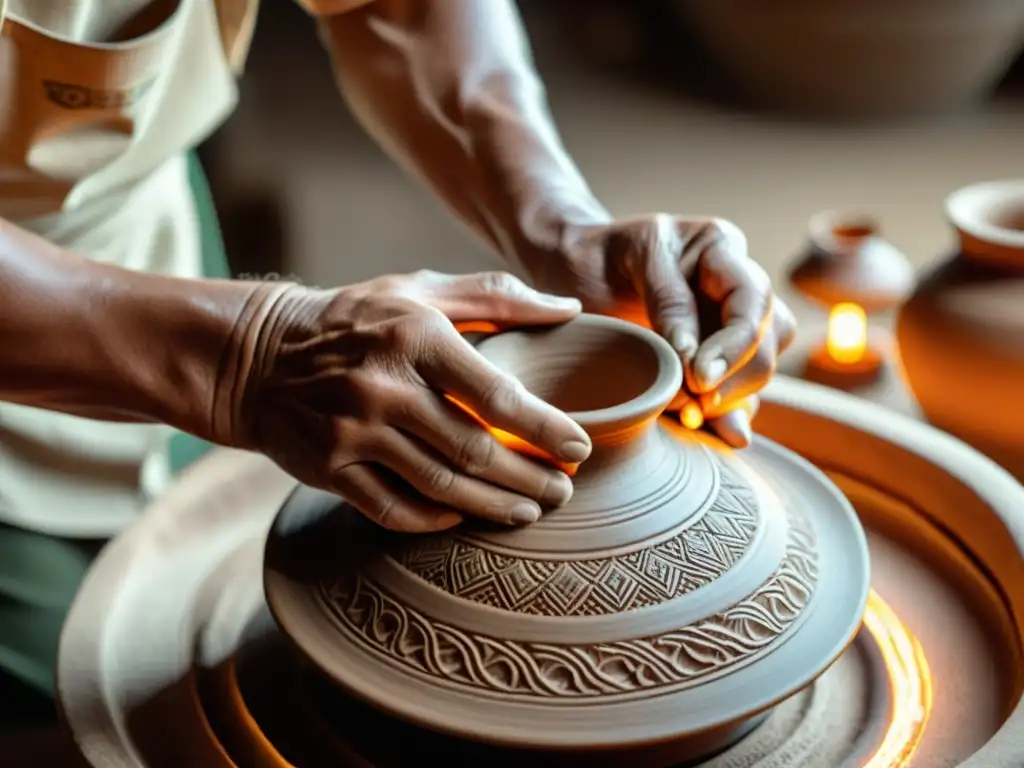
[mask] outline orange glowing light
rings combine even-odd
[[[699,405],[691,401],[685,404],[682,409],[680,415],[680,419],[683,425],[689,429],[694,430],[700,429],[704,423],[704,416]]]
[[[706,420],[699,404],[694,401],[688,401],[681,409],[679,414],[680,422],[687,428],[695,431],[702,428]],[[742,410],[752,419],[756,412],[756,404],[753,397],[747,397],[736,402],[726,410],[715,415],[720,416],[736,410]]]
[[[920,643],[886,603],[873,590],[869,596],[863,623],[879,646],[890,684],[892,707],[890,722],[881,744],[864,768],[904,768],[908,765],[921,740],[932,707],[933,685],[930,670]]]
[[[489,425],[471,408],[450,395],[445,395],[446,399],[464,411],[491,433],[501,444],[516,452],[544,462],[555,467],[571,477],[575,476],[580,464],[564,462],[559,460],[528,442],[508,432]]]
[[[865,310],[856,303],[839,303],[832,308],[829,315],[826,345],[828,355],[838,363],[853,364],[862,360],[867,350],[867,320]]]

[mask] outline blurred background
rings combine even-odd
[[[568,146],[599,196],[616,215],[656,211],[716,215],[733,220],[747,231],[754,256],[769,269],[783,293],[783,268],[803,245],[808,217],[824,208],[850,208],[879,217],[885,235],[919,266],[946,253],[953,238],[941,215],[945,194],[969,182],[1020,175],[1024,154],[1024,90],[1021,60],[1020,0],[927,0],[836,2],[737,0],[605,0],[548,2],[523,0],[522,8],[555,116]],[[237,113],[203,149],[235,271],[291,273],[312,284],[329,285],[424,267],[460,272],[500,265],[498,261],[464,233],[428,194],[394,167],[355,123],[335,89],[327,55],[321,47],[313,23],[293,2],[264,3]]]

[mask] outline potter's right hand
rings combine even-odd
[[[567,464],[582,461],[590,453],[590,440],[578,425],[490,364],[458,333],[453,322],[486,321],[506,326],[565,322],[580,312],[579,302],[536,292],[511,275],[496,272],[454,277],[426,271],[406,276],[389,276],[330,291],[283,285],[263,292],[265,308],[234,336],[228,358],[238,373],[223,377],[218,396],[220,441],[265,453],[300,481],[339,494],[365,515],[388,529],[416,532],[446,529],[468,515],[508,524],[532,523],[544,508],[564,504],[573,492],[568,476],[503,446],[490,432],[444,396],[456,398],[493,427],[506,431]]]

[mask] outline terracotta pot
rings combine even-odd
[[[857,632],[869,589],[866,537],[850,505],[821,472],[767,440],[739,454],[660,415],[682,384],[681,364],[670,346],[653,332],[619,320],[586,315],[552,330],[503,332],[478,343],[481,353],[584,426],[595,443],[594,455],[578,469],[572,501],[527,528],[497,529],[474,525],[427,537],[387,534],[329,495],[301,488],[282,509],[266,542],[265,585],[268,603],[279,625],[316,666],[344,692],[426,732],[445,734],[449,744],[497,745],[565,764],[606,761],[631,765],[674,765],[713,751],[747,733],[758,715],[811,682],[834,661]]]
[[[1007,0],[732,0],[674,0],[699,39],[742,93],[758,105],[812,116],[853,117],[902,116],[963,108],[986,97],[1012,64],[1024,45],[1024,3]]]
[[[906,377],[929,422],[973,444],[1024,481],[1024,226],[1024,180],[982,183],[956,191],[946,201],[946,215],[959,236],[959,249],[923,277],[915,292],[898,313],[897,336]]]
[[[913,271],[906,257],[884,237],[879,223],[870,216],[849,212],[824,211],[813,216],[809,222],[807,247],[796,261],[788,276],[790,283],[798,293],[826,308],[847,302],[857,303],[867,314],[893,309],[905,299],[915,283]]]

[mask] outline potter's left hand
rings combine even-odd
[[[778,355],[791,344],[797,327],[791,310],[774,294],[768,274],[748,255],[746,236],[736,225],[722,219],[686,217],[659,214],[608,224],[573,227],[564,232],[561,267],[551,275],[558,290],[578,295],[587,311],[611,314],[650,326],[672,344],[683,361],[687,383],[672,407],[681,409],[699,406],[709,428],[734,447],[744,447],[752,438],[750,422],[758,402],[756,395],[771,379]]]

